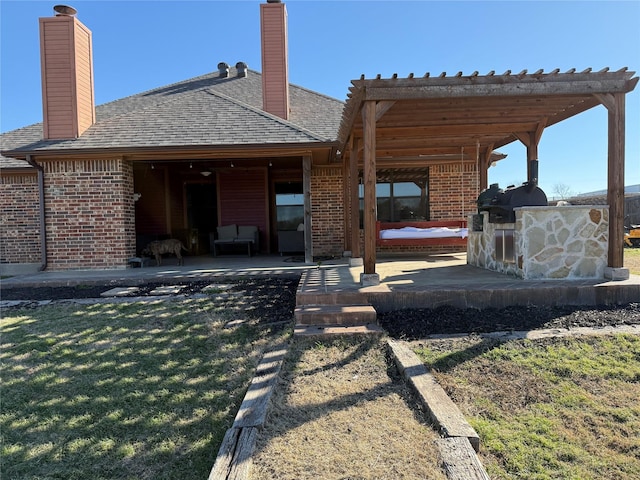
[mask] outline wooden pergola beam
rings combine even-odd
[[[375,116],[376,123],[395,103],[395,101],[385,101],[381,102],[376,103],[376,118]]]
[[[448,78],[439,85],[431,81],[428,90],[414,87],[407,83],[403,87],[397,80],[394,86],[382,85],[378,87],[369,84],[362,101],[375,100],[400,100],[430,98],[483,97],[534,96],[559,95],[570,95],[579,94],[589,91],[596,93],[622,93],[627,91],[627,79],[611,78],[593,78],[594,74],[590,74],[584,80],[562,81],[549,80],[544,82],[529,81],[491,82],[486,83],[458,81]]]
[[[478,167],[479,169],[479,186],[480,192],[488,188],[488,169],[491,164],[491,159],[493,152],[493,145],[489,145],[480,155],[479,163]]]

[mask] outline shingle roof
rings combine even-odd
[[[64,140],[43,140],[41,122],[0,135],[0,147],[4,153],[11,150],[27,152],[36,152],[87,149],[123,149],[145,147],[240,146],[273,144],[296,145],[312,143],[335,142],[344,106],[343,102],[294,85],[290,85],[290,117],[287,121],[262,110],[262,78],[260,73],[250,70],[247,77],[238,77],[235,68],[231,68],[227,78],[222,78],[215,72],[104,104],[96,107],[96,123],[78,139]],[[3,168],[26,166],[24,162],[2,156]]]

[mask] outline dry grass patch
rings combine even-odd
[[[628,248],[624,248],[624,266],[629,269],[632,274],[640,275],[640,248],[634,248],[636,249]]]
[[[329,340],[296,339],[291,346],[283,367],[280,382],[274,393],[266,428],[259,434],[252,479],[302,479],[444,479],[434,442],[438,437],[425,418],[416,401],[386,355],[385,342],[379,339],[349,337]]]

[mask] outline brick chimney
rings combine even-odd
[[[56,16],[39,19],[40,32],[43,112],[43,135],[45,139],[69,139],[78,137],[95,122],[95,109],[92,55],[92,33],[75,16],[76,10],[69,6],[58,5],[54,7]]]
[[[261,4],[262,75],[263,103],[263,109],[267,112],[287,120],[289,116],[289,95],[288,62],[287,21],[287,14],[285,5],[278,0],[267,0],[267,4]]]

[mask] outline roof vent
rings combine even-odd
[[[229,75],[229,66],[228,64],[224,62],[220,62],[217,66],[219,73],[220,78],[227,78]]]
[[[239,77],[247,77],[248,73],[248,67],[246,63],[244,62],[238,62],[236,63],[237,75]]]
[[[56,16],[73,16],[77,14],[77,10],[74,8],[70,6],[62,5],[56,5],[53,7],[55,14],[56,12]]]

